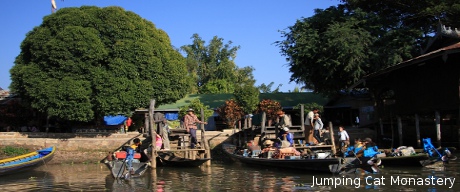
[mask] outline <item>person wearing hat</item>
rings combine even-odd
[[[292,123],[291,124],[291,120],[289,116],[285,114],[285,112],[281,110],[280,109],[277,113],[278,117],[280,118],[279,120],[278,127],[282,128],[287,127],[291,127]]]
[[[282,144],[287,141],[289,144],[290,145],[285,147],[289,147],[293,146],[294,141],[293,138],[293,134],[289,132],[289,128],[288,127],[284,127],[281,132],[279,137],[278,137],[282,142]]]
[[[274,142],[269,139],[268,139],[263,142],[263,147],[264,147],[261,152],[259,156],[259,157],[270,158],[269,153],[271,151],[276,151],[277,148],[273,146]]]
[[[184,124],[186,129],[188,133],[190,133],[191,138],[190,140],[192,150],[197,144],[196,133],[197,127],[196,123],[205,124],[207,124],[207,122],[204,122],[200,121],[194,113],[194,110],[191,108],[187,110],[187,113],[184,118]]]

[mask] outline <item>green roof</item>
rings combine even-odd
[[[270,99],[275,100],[281,103],[282,107],[291,107],[295,106],[300,103],[316,103],[320,105],[324,105],[328,102],[328,98],[321,95],[310,92],[302,92],[300,93],[262,93],[258,96],[260,100],[266,99]],[[209,107],[214,109],[220,106],[225,103],[225,101],[232,98],[234,94],[190,94],[184,98],[172,104],[168,104],[162,105],[157,108],[159,110],[174,109],[178,109],[183,106],[190,104],[192,100],[198,98],[203,105],[208,105]]]

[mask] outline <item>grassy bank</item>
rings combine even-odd
[[[29,153],[34,151],[36,150],[32,147],[22,146],[14,147],[16,146],[1,146],[0,149],[0,159],[4,159],[13,157]]]

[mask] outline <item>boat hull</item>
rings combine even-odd
[[[300,170],[313,173],[321,172],[330,173],[336,173],[340,172],[342,168],[341,163],[343,158],[336,158],[314,159],[279,159],[257,158],[245,157],[241,155],[233,154],[234,145],[230,145],[224,144],[223,147],[226,154],[232,159],[240,162],[245,164],[252,165],[268,167],[273,167],[290,169],[295,170]]]
[[[416,166],[421,167],[429,164],[429,162],[431,162],[429,155],[425,153],[419,153],[419,154],[407,156],[386,157],[381,157],[382,164],[385,166]]]
[[[3,160],[0,161],[0,175],[5,175],[12,174],[33,169],[43,165],[52,160],[56,150],[55,146],[43,149],[42,149],[35,152],[24,155],[19,156]]]
[[[183,158],[176,156],[172,153],[162,152],[158,152],[157,165],[162,166],[182,167],[198,167],[211,160],[210,158],[205,158],[191,159]]]
[[[114,160],[112,161],[106,162],[106,164],[109,168],[114,178],[122,178],[126,179],[134,177],[139,177],[143,175],[148,169],[150,165],[146,162],[142,162],[134,161],[132,163],[133,171],[129,171],[128,169],[127,162],[124,160]]]

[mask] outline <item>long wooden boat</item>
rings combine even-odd
[[[117,179],[129,179],[133,177],[139,177],[143,175],[148,169],[150,166],[148,159],[149,158],[142,158],[143,154],[141,153],[135,153],[134,155],[134,159],[130,160],[127,160],[127,152],[125,151],[118,151],[113,153],[113,154],[108,156],[105,163],[111,171],[113,177]],[[128,168],[130,163],[132,165],[132,169]],[[146,159],[148,160],[143,160]]]
[[[184,167],[199,167],[199,166],[212,159],[208,158],[200,158],[192,159],[180,157],[176,156],[173,152],[162,151],[158,151],[158,159],[157,164],[161,166],[165,166]]]
[[[12,174],[15,173],[35,168],[47,163],[48,162],[52,159],[55,153],[56,149],[54,146],[50,147],[39,150],[26,154],[14,157],[1,160],[0,161],[0,175]]]
[[[417,153],[417,154],[406,156],[398,156],[390,157],[388,156],[384,157],[380,157],[381,161],[384,166],[405,166],[420,167],[425,166],[432,163],[433,161],[429,156],[427,153]]]
[[[229,144],[222,144],[223,150],[230,158],[236,161],[246,164],[259,166],[274,167],[291,169],[308,171],[312,173],[320,172],[337,173],[341,172],[342,164],[342,158],[334,158],[312,159],[300,159],[302,158],[294,159],[288,159],[260,158],[246,157],[242,155],[236,154],[234,153],[237,146]]]

